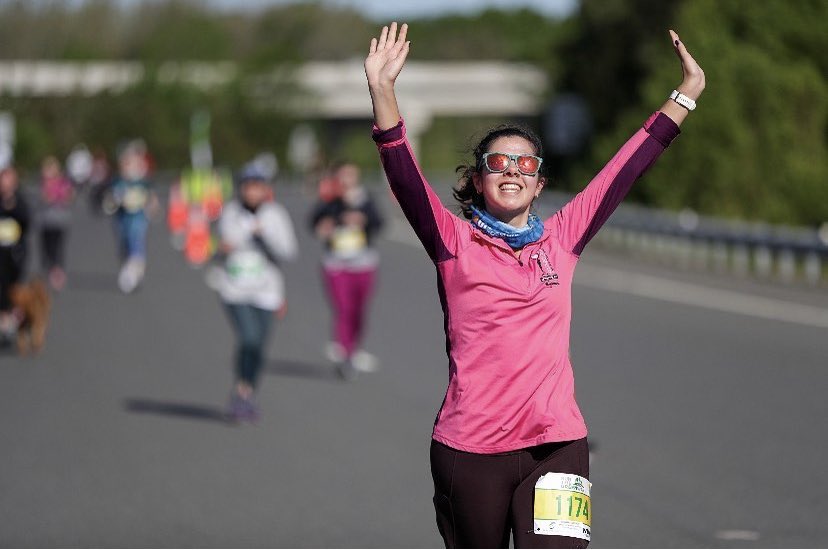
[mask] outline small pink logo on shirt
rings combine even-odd
[[[546,254],[543,250],[540,250],[531,256],[532,259],[536,259],[540,268],[542,273],[540,279],[547,286],[559,285],[558,276],[551,264]]]

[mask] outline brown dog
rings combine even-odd
[[[50,297],[46,286],[42,280],[34,279],[28,283],[15,285],[10,290],[10,299],[14,308],[22,314],[22,319],[18,327],[17,336],[17,350],[22,355],[27,354],[30,350],[36,353],[43,347],[50,309]]]

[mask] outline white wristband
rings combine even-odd
[[[676,90],[673,90],[669,97],[671,99],[681,106],[684,107],[690,111],[693,111],[696,107],[696,102],[687,96],[681,93]]]

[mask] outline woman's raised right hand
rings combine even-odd
[[[379,39],[372,37],[369,53],[365,60],[364,67],[370,89],[381,89],[392,88],[397,77],[401,71],[409,51],[410,42],[406,40],[408,25],[404,23],[400,28],[399,36],[397,36],[397,23],[393,22],[389,27],[383,26]]]

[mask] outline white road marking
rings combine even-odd
[[[715,537],[720,540],[737,541],[756,541],[760,539],[760,535],[758,532],[749,530],[720,530],[715,533]]]
[[[591,267],[581,266],[575,277],[575,284],[670,302],[761,318],[824,328],[828,328],[828,309],[778,299],[768,298],[730,290],[718,289],[691,283],[604,267]]]

